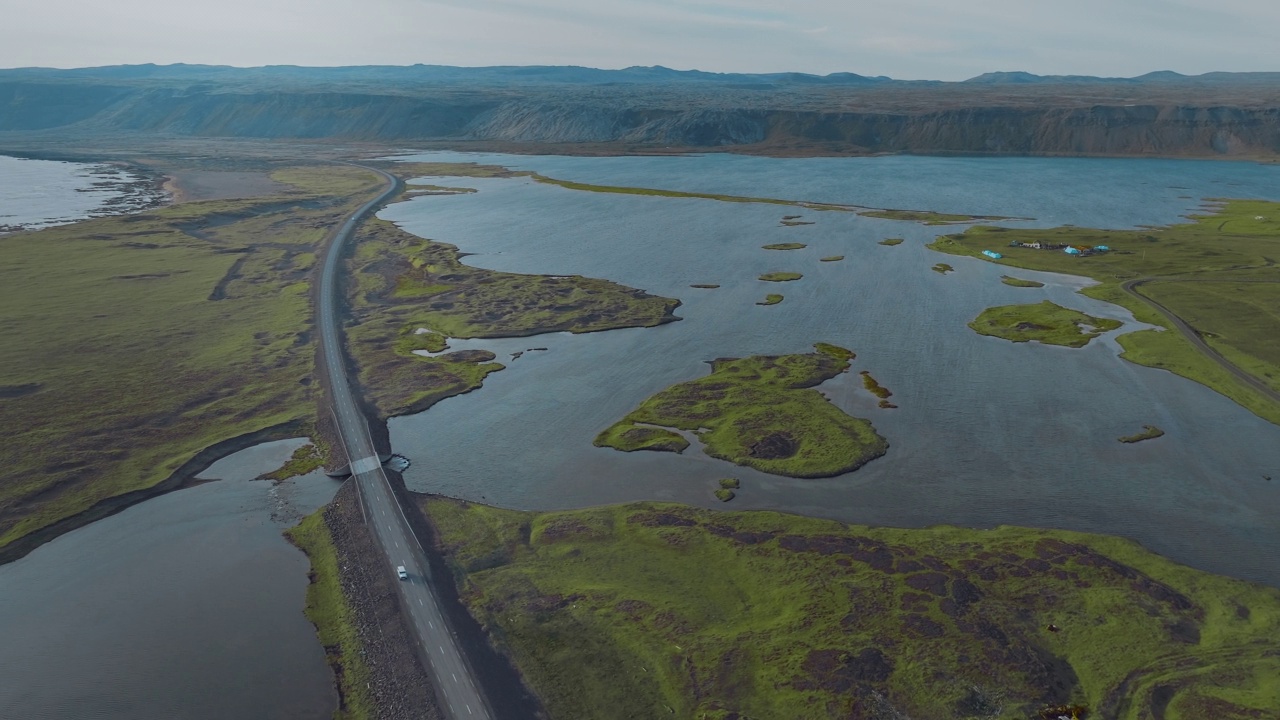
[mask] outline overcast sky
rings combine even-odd
[[[130,63],[285,64],[312,65],[396,64],[495,65],[568,64],[607,68],[646,65],[713,71],[825,73],[843,71],[908,79],[961,79],[992,70],[1023,70],[1037,73],[1130,76],[1164,68],[1193,75],[1209,71],[1280,71],[1280,1],[1259,0],[811,0],[305,0],[0,0],[0,67],[42,66],[69,67]]]

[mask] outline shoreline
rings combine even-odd
[[[22,559],[45,544],[63,535],[162,495],[213,481],[196,477],[216,462],[235,453],[262,443],[305,436],[308,431],[308,421],[299,419],[224,440],[202,449],[165,479],[150,487],[107,498],[81,512],[40,528],[0,548],[0,566]]]
[[[0,237],[25,232],[31,232],[53,227],[61,227],[95,219],[141,213],[176,203],[178,188],[170,186],[170,177],[153,168],[137,162],[100,156],[62,155],[56,152],[47,153],[0,150],[0,155],[16,159],[64,163],[88,166],[88,184],[74,192],[101,190],[112,192],[112,196],[104,199],[98,207],[87,211],[83,216],[72,220],[47,224],[47,219],[24,223],[0,224]],[[123,173],[132,178],[122,178],[117,173]]]

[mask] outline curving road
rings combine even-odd
[[[1200,334],[1186,322],[1162,304],[1136,290],[1138,286],[1154,281],[1169,282],[1277,282],[1268,280],[1242,279],[1223,279],[1219,280],[1199,279],[1182,279],[1146,277],[1126,281],[1120,285],[1121,289],[1128,294],[1150,305],[1158,311],[1203,354],[1226,370],[1239,380],[1274,401],[1280,403],[1280,393],[1258,378],[1232,363],[1206,342]]]
[[[443,614],[433,588],[426,554],[414,535],[383,470],[365,418],[358,405],[348,379],[338,317],[338,272],[346,244],[359,224],[371,212],[401,190],[401,181],[378,169],[356,165],[381,176],[389,185],[380,195],[354,212],[331,238],[324,258],[317,298],[319,308],[317,330],[328,381],[328,391],[336,423],[358,489],[366,522],[387,559],[387,573],[393,573],[398,565],[406,566],[411,578],[398,584],[403,612],[415,632],[419,654],[434,679],[441,710],[453,720],[489,720],[493,716]]]

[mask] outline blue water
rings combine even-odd
[[[27,159],[0,156],[0,234],[18,229],[36,229],[70,223],[108,213],[132,211],[154,200],[152,194],[131,198],[118,207],[109,208],[108,203],[125,199],[128,193],[124,187],[139,180],[138,176],[110,165]]]
[[[520,272],[594,275],[682,300],[681,321],[656,328],[451,343],[507,354],[540,346],[487,379],[484,388],[390,423],[393,447],[414,460],[405,475],[410,487],[516,508],[568,508],[634,500],[672,500],[715,508],[716,478],[738,476],[744,487],[730,507],[772,509],[863,523],[903,526],[1017,524],[1119,534],[1192,566],[1280,585],[1280,485],[1261,476],[1280,476],[1280,430],[1200,384],[1120,360],[1114,335],[1142,328],[1124,309],[1077,295],[1084,278],[1019,271],[1012,274],[1045,282],[1044,289],[1011,288],[998,281],[1008,270],[982,261],[938,255],[923,246],[946,228],[766,205],[577,192],[521,179],[432,179],[434,183],[478,188],[476,194],[414,198],[379,213],[417,235],[456,244],[475,266]],[[1214,196],[1280,198],[1280,168],[1253,164],[1189,161],[922,158],[772,159],[731,156],[624,158],[528,157],[432,153],[420,159],[492,162],[574,181],[1029,218],[1009,225],[1129,227],[1176,222]],[[866,369],[895,393],[896,410],[879,409],[852,372],[823,386],[833,402],[857,416],[869,418],[892,445],[887,455],[848,475],[824,480],[789,479],[755,472],[701,454],[625,453],[591,446],[595,435],[657,390],[707,373],[706,361],[719,357],[804,352],[817,340],[855,349],[854,372]],[[965,324],[988,306],[1046,300],[1126,323],[1082,350],[1008,342],[975,334]],[[1164,428],[1166,437],[1130,446],[1115,441],[1148,423]],[[803,272],[804,280],[778,285],[755,279],[774,269]],[[761,250],[763,243],[806,242],[808,249],[786,252]],[[801,214],[815,226],[779,227],[783,214]],[[787,296],[780,306],[755,306],[768,291]],[[940,260],[957,268],[946,277],[929,269]],[[691,290],[691,283],[720,283],[718,290]],[[879,239],[906,237],[898,247],[879,246]],[[841,263],[820,263],[828,255],[846,255]]]

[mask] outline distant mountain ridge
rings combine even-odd
[[[766,154],[865,154],[869,153],[1117,155],[1121,156],[1280,157],[1280,73],[1211,73],[1193,77],[1163,70],[1134,78],[1040,76],[1024,72],[987,73],[963,82],[905,81],[840,72],[822,76],[799,73],[717,73],[652,66],[607,70],[569,66],[460,68],[447,66],[267,67],[251,68],[199,65],[126,65],[79,69],[24,68],[0,71],[0,139],[33,133],[46,138],[136,134],[140,137],[214,137],[345,140],[402,144],[425,142],[537,152],[601,152],[718,148]]]

